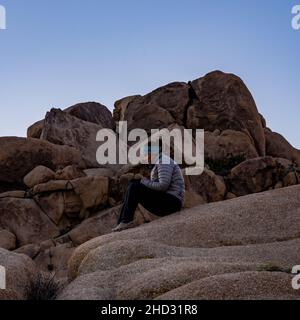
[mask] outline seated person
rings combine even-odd
[[[146,155],[150,163],[155,163],[150,179],[144,178],[140,180],[133,180],[130,182],[120,214],[117,227],[112,230],[115,232],[134,227],[133,221],[135,212],[139,204],[152,213],[158,216],[164,216],[172,214],[181,210],[183,206],[185,187],[184,179],[180,168],[176,162],[162,153],[162,149],[159,147],[146,147]]]

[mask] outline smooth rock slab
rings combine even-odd
[[[96,238],[78,247],[69,261],[69,275],[71,279],[76,278],[81,264],[91,251],[99,247],[107,246],[110,242],[131,240],[152,241],[164,245],[187,248],[211,248],[227,246],[240,246],[252,244],[261,244],[299,238],[300,222],[300,186],[285,188],[238,198],[221,202],[202,205],[158,220],[140,227],[115,234],[111,234]]]
[[[242,272],[240,273],[235,273],[218,275],[193,282],[158,297],[158,300],[171,300],[175,299],[186,300],[234,300],[238,299],[249,300],[279,300],[283,299],[285,300],[292,299],[290,300],[300,299],[300,295],[299,291],[294,290],[291,285],[292,275],[284,273],[270,272]]]

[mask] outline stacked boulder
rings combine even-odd
[[[185,208],[191,208],[202,204],[230,199],[254,193],[296,185],[300,180],[300,151],[294,148],[280,135],[267,128],[265,119],[259,113],[252,95],[239,77],[219,71],[215,71],[197,80],[187,83],[179,82],[171,83],[143,96],[135,96],[127,97],[116,102],[113,114],[104,106],[96,102],[81,103],[63,110],[59,109],[51,109],[42,120],[32,125],[28,130],[28,138],[6,137],[0,138],[0,248],[25,254],[35,261],[39,269],[46,271],[55,271],[59,277],[66,277],[67,261],[77,246],[95,237],[109,233],[117,221],[121,204],[129,181],[136,178],[149,175],[151,168],[147,166],[115,165],[99,165],[96,159],[96,150],[102,144],[96,140],[97,131],[106,127],[117,136],[116,121],[127,121],[129,130],[136,128],[144,129],[148,132],[152,129],[172,128],[205,129],[205,170],[201,176],[185,176],[186,188]],[[157,218],[139,206],[136,218],[136,224],[143,224]]]
[[[244,195],[292,185],[299,183],[300,151],[294,148],[280,135],[271,131],[266,125],[266,121],[258,111],[253,97],[241,79],[233,74],[227,74],[220,71],[210,73],[203,77],[189,83],[172,83],[156,90],[144,96],[134,96],[125,98],[116,102],[114,113],[114,121],[128,121],[129,129],[140,128],[149,131],[154,128],[167,128],[175,124],[188,129],[205,129],[205,161],[206,169],[202,175],[197,177],[187,177],[186,182],[187,192],[186,207],[190,207],[196,204],[218,201]]]

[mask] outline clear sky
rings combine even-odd
[[[215,69],[231,72],[241,76],[253,94],[259,110],[265,117],[270,128],[281,133],[295,146],[300,148],[299,118],[300,114],[300,31],[291,29],[291,10],[300,0],[107,0],[0,0],[0,4],[5,6],[7,11],[7,31],[0,30],[0,136],[7,135],[25,136],[27,127],[34,122],[44,117],[46,111],[53,107],[64,108],[79,102],[98,101],[112,109],[115,100],[133,94],[144,94],[170,82],[193,80]]]

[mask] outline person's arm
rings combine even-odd
[[[141,181],[142,185],[143,184],[147,187],[154,190],[159,191],[167,191],[170,185],[172,178],[173,171],[174,167],[172,165],[168,164],[157,164],[158,176],[158,181],[148,180],[150,179],[144,178]]]

